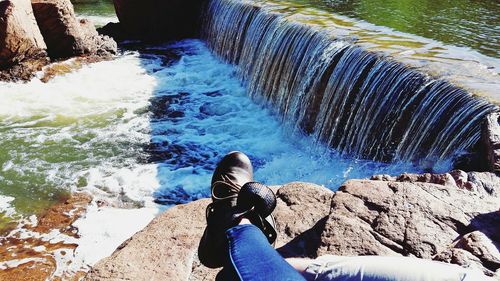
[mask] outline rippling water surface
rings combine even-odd
[[[390,27],[396,30],[429,38],[453,45],[469,47],[489,56],[500,58],[500,1],[482,0],[473,1],[465,0],[448,0],[444,1],[428,0],[289,0],[284,2],[290,2],[302,4],[306,6],[316,7],[347,16],[360,19],[377,25]]]
[[[307,138],[289,134],[270,111],[254,103],[246,94],[245,88],[236,76],[234,67],[220,62],[212,55],[200,40],[187,40],[171,45],[127,46],[137,51],[127,51],[116,60],[94,64],[76,72],[55,79],[46,84],[36,80],[26,84],[0,84],[2,99],[0,110],[0,145],[2,152],[0,178],[1,194],[14,199],[10,202],[16,213],[29,215],[65,197],[67,191],[88,190],[103,196],[117,196],[122,193],[144,205],[148,200],[166,204],[179,203],[208,196],[208,183],[217,160],[232,149],[246,151],[254,161],[257,178],[270,184],[277,184],[295,180],[312,181],[334,188],[347,178],[366,177],[378,172],[400,173],[406,169],[399,165],[389,166],[376,163],[340,158],[334,153],[314,144]]]

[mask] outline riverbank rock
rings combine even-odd
[[[500,258],[498,248],[500,244],[500,198],[495,196],[472,190],[462,189],[455,185],[401,181],[385,181],[353,180],[342,185],[332,200],[332,209],[321,236],[321,243],[317,254],[358,255],[400,255],[431,259],[443,260],[467,266],[478,267],[491,276],[499,268],[500,264],[489,262]],[[467,240],[468,235],[475,235],[482,239],[474,239],[482,246],[464,247],[460,240]],[[462,260],[444,259],[447,253],[459,250],[466,251]],[[470,250],[473,248],[491,249],[490,251]],[[498,194],[499,185],[496,185],[494,194]]]
[[[46,45],[36,22],[31,5],[29,0],[9,0],[5,1],[0,1],[0,79],[5,80],[11,80],[12,77],[25,77],[29,78],[34,71],[38,70],[47,63],[46,56]]]
[[[342,185],[336,193],[316,185],[305,183],[289,183],[276,190],[278,202],[275,215],[279,236],[276,247],[284,257],[314,257],[325,254],[350,255],[402,255],[444,261],[477,268],[492,276],[500,267],[500,255],[498,251],[500,244],[500,200],[498,196],[499,185],[493,184],[495,192],[489,193],[463,188],[445,181],[441,183],[411,182],[400,177],[403,182],[389,176],[389,180],[351,180]],[[155,219],[145,228],[120,246],[113,255],[98,262],[88,274],[85,280],[213,280],[218,271],[201,266],[196,255],[197,247],[205,225],[204,211],[210,199],[203,199],[187,204],[173,207]],[[486,186],[490,185],[488,177],[475,177]]]
[[[136,39],[140,39],[148,41],[159,41],[186,38],[190,38],[196,36],[199,29],[203,0],[170,0],[166,1],[160,0],[114,0],[115,10],[120,22],[119,25],[113,25],[103,29],[104,31],[111,30],[110,34],[120,34],[121,38]]]
[[[486,119],[483,125],[482,135],[483,143],[485,147],[486,153],[486,157],[490,171],[500,173],[500,112],[496,112],[489,115]]]
[[[102,36],[98,34],[93,24],[86,20],[78,20],[75,15],[73,6],[69,0],[32,0],[32,4],[34,13],[42,34],[48,47],[49,56],[54,59],[65,58],[86,54],[98,55],[115,54],[117,50],[116,42],[107,36]]]

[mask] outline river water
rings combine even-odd
[[[385,164],[346,157],[313,142],[310,138],[292,133],[288,127],[280,123],[271,110],[251,100],[247,95],[246,86],[237,76],[235,67],[222,62],[209,51],[204,42],[196,39],[158,45],[125,44],[121,46],[121,52],[114,60],[96,63],[43,83],[38,79],[25,83],[0,83],[0,225],[4,235],[19,223],[44,212],[49,206],[66,198],[69,193],[83,191],[91,193],[95,198],[86,215],[76,223],[81,234],[73,261],[67,272],[80,270],[109,254],[127,237],[143,227],[159,212],[170,206],[209,196],[209,181],[217,160],[230,150],[241,150],[249,155],[256,168],[255,179],[270,184],[280,184],[292,181],[310,181],[335,189],[348,178],[363,178],[382,173],[395,175],[404,172],[420,172],[419,168],[406,163]],[[102,1],[92,4],[76,5],[77,15],[89,18],[100,25],[116,20],[110,2]],[[104,200],[126,202],[128,209],[97,207],[96,200]],[[450,169],[450,163],[444,163],[438,170],[445,171]],[[61,234],[46,239],[70,239]]]
[[[285,2],[292,2],[323,9],[331,12],[366,21],[376,25],[389,27],[398,31],[409,33],[437,40],[448,44],[470,48],[488,56],[500,58],[500,1],[478,0],[474,1],[464,0],[448,0],[444,1],[426,0],[290,0]]]

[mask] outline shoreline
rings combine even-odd
[[[116,247],[137,231],[143,228],[153,217],[156,210],[149,208],[136,209],[113,207],[111,203],[98,200],[87,192],[71,193],[68,199],[54,205],[43,215],[37,217],[33,216],[21,223],[6,236],[0,238],[0,250],[3,254],[0,260],[0,280],[24,280],[28,278],[32,280],[81,280],[93,264],[100,259],[110,255]]]

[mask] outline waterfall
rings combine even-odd
[[[247,83],[249,93],[255,100],[263,100],[277,111],[285,123],[344,154],[362,158],[388,162],[393,161],[423,161],[433,163],[448,159],[470,150],[479,141],[481,123],[487,114],[495,110],[495,106],[483,100],[473,97],[467,92],[444,81],[430,77],[402,64],[376,53],[367,51],[353,43],[332,38],[327,32],[285,19],[280,15],[248,2],[236,0],[209,0],[205,11],[202,35],[212,50],[227,62],[237,65],[242,79]]]

